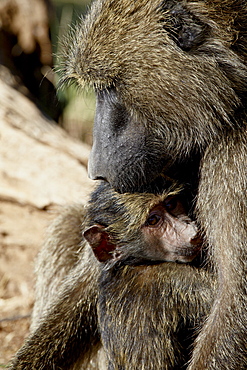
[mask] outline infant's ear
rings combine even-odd
[[[83,235],[90,245],[96,257],[100,262],[104,262],[108,260],[113,258],[113,252],[115,251],[116,247],[115,245],[111,243],[110,238],[104,227],[100,225],[93,225],[84,232]]]

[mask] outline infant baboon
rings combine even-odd
[[[37,297],[34,309],[32,332],[24,345],[17,354],[10,369],[28,370],[35,369],[100,369],[112,368],[123,367],[123,357],[125,353],[125,369],[134,369],[132,353],[137,357],[142,353],[142,361],[147,361],[149,355],[153,354],[142,368],[160,369],[160,364],[165,370],[186,362],[189,352],[188,345],[191,341],[193,330],[203,319],[208,312],[212,299],[214,287],[213,279],[207,271],[182,264],[159,262],[168,258],[174,260],[190,260],[197,255],[201,247],[201,241],[197,234],[196,224],[185,214],[183,203],[183,193],[175,190],[161,195],[151,194],[127,194],[121,195],[113,191],[108,184],[103,183],[93,192],[85,215],[85,208],[79,205],[68,208],[54,223],[50,229],[38,262]],[[172,242],[167,245],[164,239],[153,253],[149,243],[155,247],[155,243],[152,238],[159,239],[159,226],[162,232]],[[121,347],[127,331],[132,338],[133,347],[124,347],[117,353],[118,342]],[[106,261],[107,267],[96,259],[89,244],[84,240],[82,234],[82,230],[90,241],[98,258]],[[111,338],[107,333],[111,314],[116,315],[116,322],[111,325]],[[137,317],[144,313],[146,320],[141,323]],[[103,344],[107,354],[107,360],[101,346],[101,334]],[[154,340],[158,346],[154,355],[153,350]],[[136,300],[131,298],[136,286]],[[119,339],[115,335],[117,326],[119,330]],[[147,301],[146,295],[148,291],[151,299]],[[151,235],[144,230],[151,228]],[[122,283],[117,283],[115,274]],[[146,325],[148,336],[144,335],[145,329]],[[155,230],[152,236],[152,222]],[[122,312],[118,308],[123,303]],[[129,328],[126,314],[128,311]],[[140,353],[140,346],[145,346]],[[98,299],[99,318],[97,312]],[[147,322],[149,314],[151,321]],[[173,235],[173,228],[177,229]],[[164,256],[160,258],[163,250]]]
[[[218,275],[219,287],[211,313],[200,334],[189,370],[242,370],[247,368],[247,215],[246,191],[247,187],[247,108],[247,1],[240,0],[95,0],[87,17],[78,26],[74,35],[64,47],[63,81],[73,81],[82,86],[89,84],[95,88],[97,99],[93,144],[89,165],[89,174],[92,179],[103,179],[109,182],[114,189],[120,192],[141,192],[162,173],[184,184],[190,184],[196,193],[197,223],[201,225],[210,248],[210,257]]]
[[[131,258],[134,264],[141,261],[157,262],[159,261],[186,262],[191,262],[201,249],[202,241],[198,233],[197,227],[194,221],[188,216],[180,198],[179,189],[174,186],[160,195],[150,194],[124,194],[120,195],[112,190],[108,184],[101,184],[93,194],[89,203],[88,212],[89,219],[96,223],[84,232],[84,236],[88,241],[92,247],[95,254],[99,261],[105,261],[109,259],[120,259]]]
[[[198,269],[185,264],[161,263],[161,261],[172,261],[189,262],[193,260],[201,249],[202,242],[194,222],[187,216],[178,190],[165,192],[161,195],[147,194],[118,194],[103,183],[93,195],[87,212],[92,223],[97,223],[83,233],[98,259],[103,262],[99,279],[98,304],[99,328],[101,339],[108,361],[108,370],[157,370],[180,369],[189,361],[192,348],[192,343],[212,304],[215,282],[212,275],[202,268]],[[113,211],[110,225],[105,227],[99,226],[106,223],[106,218]]]

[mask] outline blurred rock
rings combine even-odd
[[[28,98],[0,79],[0,226],[0,363],[6,363],[22,343],[24,338],[27,334],[29,319],[25,316],[30,314],[33,301],[33,291],[34,283],[33,268],[34,258],[42,243],[45,228],[63,205],[73,202],[80,202],[85,203],[94,183],[88,179],[86,168],[90,147],[70,137],[52,121],[43,116],[41,112]]]

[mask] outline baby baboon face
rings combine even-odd
[[[199,235],[197,227],[194,221],[192,221],[186,213],[185,209],[178,195],[171,195],[163,199],[158,196],[155,204],[154,197],[147,195],[146,204],[145,203],[145,196],[136,194],[132,195],[128,194],[128,204],[132,196],[136,205],[139,197],[143,213],[145,204],[147,217],[143,219],[143,215],[138,215],[141,210],[137,207],[125,208],[125,210],[115,214],[112,218],[112,225],[111,223],[105,227],[99,224],[95,224],[85,231],[84,235],[91,246],[97,258],[101,261],[127,259],[132,259],[136,262],[143,261],[168,261],[191,262],[201,249],[202,244],[202,240]],[[98,209],[97,216],[100,211],[104,212],[105,219],[109,220],[109,215],[105,209]],[[126,220],[130,220],[134,217],[137,223],[126,222]],[[125,195],[118,194],[118,198],[124,199]],[[135,211],[137,215],[134,215]]]
[[[170,196],[161,203],[154,206],[150,211],[145,224],[141,227],[141,231],[146,242],[147,250],[146,248],[147,256],[153,259],[169,261],[173,261],[188,262],[192,261],[201,249],[202,244],[202,240],[198,233],[197,225],[186,215],[185,210],[181,202],[177,196]]]

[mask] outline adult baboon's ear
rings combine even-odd
[[[93,225],[93,226],[87,229],[83,234],[85,238],[88,242],[92,248],[93,251],[96,257],[100,262],[104,262],[108,260],[113,258],[113,252],[115,251],[116,247],[115,245],[111,243],[108,233],[105,231],[103,226],[99,225]]]
[[[162,4],[162,10],[164,13],[164,27],[165,29],[173,40],[182,50],[187,51],[197,47],[202,44],[205,40],[209,32],[209,26],[201,21],[200,19],[187,8],[185,4],[178,3],[171,0],[172,1],[164,1]]]

